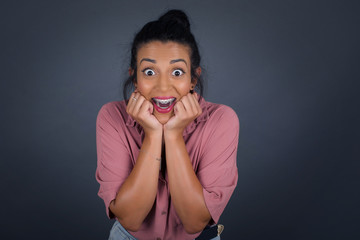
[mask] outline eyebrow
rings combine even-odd
[[[153,62],[151,63],[156,63],[156,60],[151,59],[147,58],[143,58],[140,62],[140,64],[144,61]]]
[[[175,59],[173,60],[172,61],[171,59],[170,64],[173,64],[177,62],[183,62],[187,65],[186,61],[183,59]],[[140,61],[140,65],[143,61],[147,61],[152,63],[156,63],[156,60],[148,58],[144,58]]]
[[[175,60],[171,60],[170,63],[171,64],[178,62],[183,62],[187,65],[186,61],[183,59],[173,59]]]

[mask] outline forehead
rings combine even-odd
[[[138,51],[137,61],[139,62],[143,58],[150,58],[156,60],[162,60],[160,59],[168,60],[177,59],[181,58],[187,60],[185,61],[189,61],[190,57],[190,53],[189,49],[190,48],[185,45],[175,42],[170,41],[168,42],[153,41],[148,43],[147,43],[140,47]]]

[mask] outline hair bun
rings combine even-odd
[[[181,10],[170,10],[167,12],[158,19],[159,23],[160,22],[171,24],[175,24],[175,23],[180,25],[187,30],[190,31],[190,23],[186,14]]]

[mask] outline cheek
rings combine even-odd
[[[152,88],[151,84],[149,84],[143,81],[139,80],[138,79],[137,88],[137,89],[140,93],[146,97],[147,97],[147,96],[151,90]]]
[[[180,90],[182,94],[185,95],[190,91],[191,83],[189,82],[185,82],[178,85],[179,92]]]

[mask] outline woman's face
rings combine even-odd
[[[196,84],[191,82],[191,70],[189,48],[181,44],[174,42],[169,42],[163,43],[159,41],[153,41],[144,45],[138,50],[137,59],[137,82],[135,86],[140,93],[149,101],[153,103],[154,109],[153,113],[160,123],[165,124],[174,114],[174,105],[194,87]]]

